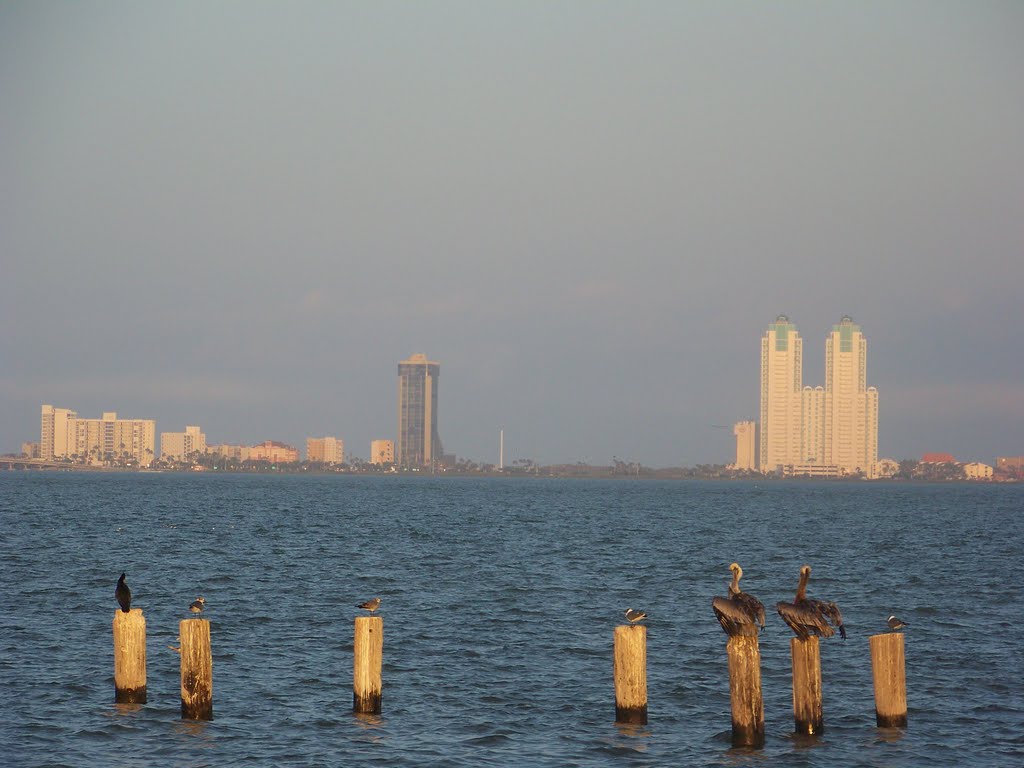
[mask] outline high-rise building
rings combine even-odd
[[[116,412],[106,412],[101,419],[80,419],[74,411],[42,405],[40,454],[43,459],[67,458],[85,463],[99,464],[105,462],[131,460],[142,466],[149,466],[155,458],[155,420],[139,419],[118,419]]]
[[[394,463],[394,441],[387,439],[371,440],[370,453],[370,463],[381,465]]]
[[[733,429],[736,440],[736,459],[733,469],[751,471],[757,469],[758,465],[756,461],[756,422],[748,420],[736,422]]]
[[[762,473],[780,471],[784,465],[795,465],[801,462],[802,394],[802,341],[793,323],[784,315],[779,315],[774,323],[770,324],[762,339],[761,350],[761,378],[759,462]]]
[[[311,462],[318,462],[330,464],[344,464],[344,441],[335,437],[324,437],[322,438],[307,438],[307,460]]]
[[[69,423],[77,419],[77,413],[68,409],[56,408],[51,405],[43,404],[41,410],[40,458],[50,461],[56,458],[63,458],[71,456],[75,451],[69,449]]]
[[[398,363],[398,430],[396,450],[396,461],[399,466],[411,468],[429,466],[441,459],[443,451],[438,431],[438,391],[439,363],[430,361],[422,354],[414,354],[407,360]]]
[[[801,464],[815,464],[824,461],[825,391],[821,385],[815,387],[805,386],[802,391],[801,454]]]
[[[186,426],[185,432],[162,432],[160,438],[160,459],[166,461],[184,461],[190,459],[196,455],[205,453],[207,448],[205,435],[198,426]]]
[[[824,453],[819,462],[837,466],[846,474],[864,473],[867,477],[874,477],[874,470],[877,460],[878,390],[866,385],[867,342],[859,326],[848,316],[844,316],[826,339],[826,372],[824,415]]]

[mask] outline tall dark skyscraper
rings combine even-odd
[[[425,467],[441,459],[443,451],[439,435],[437,418],[439,363],[430,361],[422,354],[414,354],[407,360],[398,363],[398,430],[395,461],[397,465],[407,467]]]

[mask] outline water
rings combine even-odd
[[[680,482],[120,474],[0,473],[0,594],[8,608],[0,617],[0,743],[6,764],[33,766],[221,766],[244,765],[515,766],[674,765],[743,766],[987,766],[1024,764],[1024,692],[1021,650],[1024,486]],[[725,639],[709,607],[710,597],[725,592],[733,559],[745,567],[744,588],[769,604],[792,597],[801,563],[813,564],[810,595],[836,600],[843,610],[851,638],[822,641],[825,735],[813,741],[793,737],[788,630],[772,609],[761,643],[767,741],[764,751],[731,750]],[[111,623],[115,580],[123,569],[148,622],[148,703],[140,708],[113,704]],[[198,593],[206,596],[212,628],[215,720],[197,723],[180,721],[176,625]],[[627,605],[648,611],[649,725],[615,726],[611,635]],[[907,620],[908,730],[876,729],[867,636],[882,631],[890,612]],[[352,622],[355,602],[381,595],[385,630],[383,716],[376,718],[351,714]]]

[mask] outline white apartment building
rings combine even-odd
[[[180,462],[184,461],[197,454],[202,455],[207,451],[206,437],[199,426],[186,426],[185,432],[162,432],[160,439],[160,460]]]
[[[977,462],[964,464],[963,469],[965,477],[971,480],[990,480],[993,478],[994,470],[992,466]]]
[[[762,472],[779,472],[784,465],[801,464],[802,392],[802,341],[793,323],[784,315],[779,315],[774,323],[770,324],[761,341],[761,378],[759,464]]]
[[[736,460],[732,469],[752,471],[758,468],[756,457],[757,442],[756,437],[756,422],[751,420],[735,422],[733,429],[736,440]]]
[[[824,436],[825,420],[825,388],[819,385],[815,387],[805,386],[802,391],[801,455],[801,463],[806,464],[822,463],[825,455],[825,440]]]
[[[875,477],[877,458],[878,389],[866,385],[867,342],[858,325],[848,316],[844,316],[826,339],[826,364],[824,446],[823,463],[838,466],[846,474],[864,473],[868,477]]]
[[[155,420],[137,419],[118,419],[116,412],[107,412],[99,419],[80,419],[74,411],[43,405],[41,412],[41,429],[40,452],[41,457],[48,460],[66,458],[85,463],[100,464],[111,461],[132,460],[143,466],[149,466],[155,458]]]
[[[387,439],[371,440],[370,453],[370,463],[375,464],[394,464],[394,441]]]
[[[74,451],[69,451],[69,423],[77,418],[77,413],[68,409],[56,408],[51,405],[43,404],[41,410],[41,430],[39,455],[41,459],[49,461],[70,456]]]
[[[322,438],[307,438],[307,460],[311,462],[320,462],[330,464],[344,464],[344,441],[334,437],[324,437]]]

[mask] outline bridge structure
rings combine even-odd
[[[88,465],[55,460],[9,456],[0,456],[0,470],[52,470],[75,471],[92,471],[108,469],[108,467]]]

